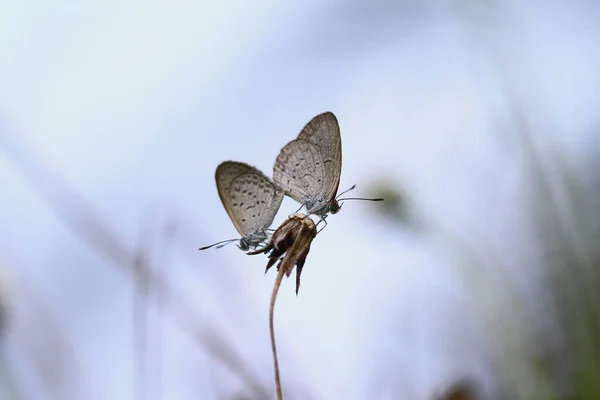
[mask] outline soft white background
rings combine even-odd
[[[356,195],[366,195],[376,179],[387,179],[408,193],[417,216],[437,227],[415,232],[400,230],[373,211],[372,203],[347,202],[314,243],[303,273],[303,285],[296,299],[291,280],[282,286],[275,314],[284,390],[303,387],[319,399],[387,398],[426,399],[439,386],[468,374],[480,379],[489,399],[500,394],[492,366],[493,351],[479,309],[492,306],[478,296],[491,283],[484,273],[474,281],[463,250],[443,232],[454,232],[513,277],[536,327],[554,324],[552,307],[545,302],[542,251],[527,214],[531,208],[519,135],[510,128],[498,76],[509,76],[519,98],[525,100],[535,142],[569,164],[592,193],[597,184],[597,106],[600,100],[598,7],[592,2],[515,1],[474,6],[469,2],[282,2],[108,1],[79,2],[10,1],[0,6],[0,251],[13,320],[5,356],[32,398],[128,399],[133,397],[132,280],[103,259],[62,223],[13,164],[15,155],[39,159],[78,189],[134,251],[141,229],[155,240],[153,253],[171,283],[195,302],[202,323],[220,326],[269,389],[272,385],[272,366],[266,316],[275,272],[263,276],[265,257],[247,257],[233,246],[199,253],[196,247],[237,235],[217,196],[213,172],[218,163],[228,159],[250,162],[269,174],[279,149],[313,116],[328,109],[340,120],[344,156],[340,189],[357,183]],[[219,393],[231,394],[240,382],[225,373],[170,320],[151,315],[148,387],[160,388],[164,399],[216,398]],[[46,370],[59,376],[62,389],[52,389],[37,373],[41,353],[48,357]],[[176,219],[181,233],[177,244],[163,240],[160,232],[170,219]],[[298,206],[286,198],[275,222],[279,223]]]

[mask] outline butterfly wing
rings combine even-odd
[[[284,190],[287,195],[300,203],[305,204],[313,202],[315,198],[319,198],[326,195],[325,178],[325,168],[322,161],[319,150],[316,146],[305,140],[296,139],[288,143],[280,152],[275,162],[273,176],[275,183]]]
[[[244,174],[234,179],[230,187],[231,209],[236,221],[234,224],[240,233],[245,237],[252,236],[254,233],[261,232],[270,226],[278,210],[283,199],[283,191],[277,189],[273,183],[265,175],[253,172]]]
[[[215,178],[219,195],[224,205],[227,200],[227,195],[232,182],[237,177],[246,173],[256,172],[262,175],[262,172],[256,168],[245,163],[233,161],[225,161],[218,165],[215,174]]]
[[[323,184],[323,191],[325,200],[329,201],[335,197],[337,193],[341,174],[342,162],[342,153],[340,129],[338,121],[334,114],[330,112],[325,112],[318,115],[308,122],[299,134],[298,139],[306,140],[316,146],[321,157],[325,171],[325,178]]]
[[[259,230],[266,229],[272,222],[279,208],[283,198],[283,191],[279,190],[271,180],[256,168],[244,163],[232,161],[227,161],[220,164],[217,168],[215,175],[218,193],[224,207],[236,229],[242,237],[246,238]]]

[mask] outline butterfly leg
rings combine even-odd
[[[317,234],[321,232],[327,225],[326,219],[324,216],[317,224],[317,225],[322,222],[324,222],[325,225],[317,232]]]

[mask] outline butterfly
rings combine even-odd
[[[305,206],[308,214],[316,214],[324,221],[328,213],[335,214],[342,208],[338,200],[359,200],[381,201],[384,199],[369,199],[355,198],[339,199],[337,193],[340,180],[342,164],[342,151],[340,130],[338,120],[332,112],[325,112],[315,117],[305,125],[296,139],[290,142],[282,148],[274,163],[273,178],[276,184],[283,189],[288,196]],[[340,194],[341,195],[354,188],[354,186]]]
[[[278,211],[285,193],[268,177],[256,168],[244,163],[233,161],[225,161],[218,165],[215,174],[215,179],[218,193],[222,203],[234,226],[241,236],[238,247],[243,251],[247,251],[251,248],[255,248],[269,238],[268,229]],[[221,247],[238,239],[231,239],[200,248],[201,251],[214,246]]]

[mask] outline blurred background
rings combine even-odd
[[[275,324],[285,399],[600,399],[600,118],[600,7],[596,1],[486,0],[432,0],[296,2],[115,1],[7,1],[0,10],[0,399],[273,399],[275,394],[268,328],[268,305],[275,273],[263,274],[266,256],[246,256],[234,246],[198,252],[198,247],[238,235],[221,205],[214,182],[214,169],[224,159],[251,163],[270,175],[277,153],[314,116],[328,109],[337,115],[342,132],[343,166],[340,189],[358,185],[352,196],[385,196],[384,203],[348,202],[312,244],[298,298],[292,280],[285,280],[277,300]],[[299,206],[286,198],[274,223],[274,228]]]

